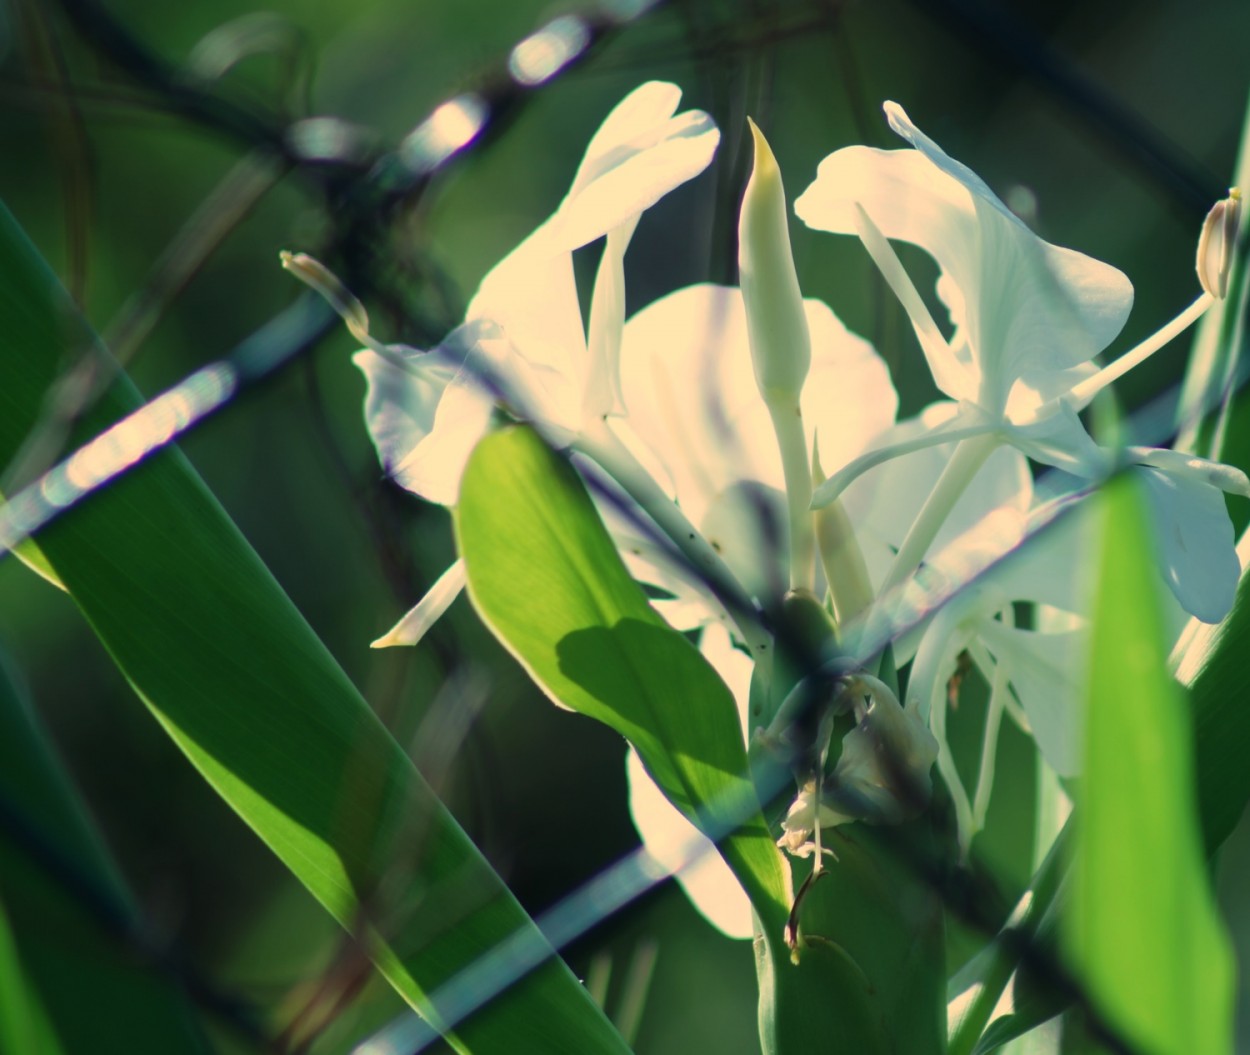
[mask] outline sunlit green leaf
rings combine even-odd
[[[1130,481],[1119,480],[1106,487],[1104,541],[1094,617],[1090,687],[1087,710],[1084,781],[1080,796],[1073,880],[1065,938],[1074,969],[1109,1025],[1142,1050],[1160,1055],[1231,1052],[1232,968],[1228,942],[1216,915],[1205,866],[1195,798],[1191,723],[1182,692],[1168,674],[1163,656],[1163,629],[1144,508]]]
[[[527,428],[511,428],[485,438],[474,452],[463,480],[455,522],[472,599],[488,624],[552,698],[615,729],[631,741],[672,801],[689,812],[697,807],[714,820],[745,790],[746,755],[731,693],[694,647],[659,618],[627,571],[576,472]],[[940,1050],[942,996],[940,904],[899,865],[872,851],[870,832],[837,844],[847,854],[815,888],[802,922],[808,940],[795,967],[781,938],[789,906],[785,867],[759,814],[754,811],[721,850],[755,903],[765,933],[756,950],[761,990],[761,1033],[766,1052],[843,1050],[865,1055],[895,1049],[889,1037],[906,1038],[898,1049],[917,1053]],[[852,952],[832,935],[855,941]],[[893,1001],[906,991],[908,1003]]]
[[[43,553],[137,692],[193,764],[333,915],[356,935],[394,987],[416,1008],[427,1009],[429,992],[517,930],[542,940],[524,912],[444,808],[179,452],[169,448],[63,515],[37,537]],[[63,352],[84,347],[90,336],[66,311],[54,279],[6,213],[0,211],[0,457],[7,462],[34,423]],[[626,1047],[562,961],[552,959],[464,1023],[452,1042],[463,1052],[620,1052]],[[121,382],[101,402],[85,426],[96,431],[137,404],[135,391]]]
[[[647,768],[671,800],[693,818],[703,808],[712,827],[736,820],[732,813],[753,799],[741,729],[730,691],[696,649],[658,616],[625,568],[583,487],[572,470],[529,429],[513,428],[482,440],[466,468],[456,520],[459,549],[465,561],[470,596],[489,625],[553,700],[615,728],[636,747]],[[783,918],[789,907],[782,861],[757,808],[724,845],[725,856],[759,907]]]

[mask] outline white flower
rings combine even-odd
[[[1089,372],[1085,365],[1119,333],[1132,305],[1132,285],[1118,269],[1074,251],[1049,244],[1030,231],[969,168],[951,158],[913,124],[898,104],[884,105],[891,127],[914,148],[889,152],[856,145],[836,152],[821,163],[815,183],[796,201],[796,212],[811,228],[860,236],[905,306],[938,387],[960,406],[943,431],[953,438],[970,431],[1002,433],[1032,457],[1061,466],[1081,465],[1091,456],[1090,443],[1069,404],[1053,402]],[[888,244],[889,237],[910,242],[930,252],[943,271],[938,290],[950,312],[955,334],[944,338]]]
[[[610,113],[590,143],[570,189],[554,214],[486,275],[471,302],[465,320],[438,348],[426,354],[411,348],[372,346],[354,356],[367,379],[366,421],[384,467],[403,487],[431,501],[453,506],[468,455],[488,427],[497,403],[539,427],[550,442],[567,445],[588,425],[620,412],[618,361],[624,313],[623,257],[642,211],[708,166],[720,137],[708,115],[696,110],[676,113],[681,91],[673,84],[650,82],[633,91]],[[606,236],[591,304],[589,326],[584,327],[573,272],[572,251]],[[438,591],[437,604],[424,601],[378,644],[413,644],[457,594],[450,588]]]
[[[1199,317],[1215,297],[1208,291],[1170,323],[1101,371],[1088,362],[1117,335],[1132,304],[1132,286],[1119,270],[1081,254],[1049,244],[1032,233],[969,168],[951,158],[917,128],[896,103],[884,105],[891,127],[914,148],[887,152],[858,146],[838,151],[821,163],[816,181],[795,204],[798,215],[815,229],[858,234],[905,307],[938,387],[954,400],[927,433],[883,444],[840,469],[814,491],[815,507],[834,500],[853,480],[879,464],[935,444],[960,441],[923,511],[915,520],[881,589],[887,604],[921,561],[983,462],[1002,443],[1090,482],[1100,482],[1117,464],[1117,455],[1095,444],[1076,415],[1098,391],[1141,362]],[[1157,518],[1161,571],[1182,606],[1200,619],[1218,619],[1228,612],[1237,576],[1232,531],[1220,491],[1250,495],[1250,483],[1239,471],[1162,451],[1132,448],[1127,452],[1134,474],[1145,480]],[[911,242],[930,252],[942,270],[937,292],[949,310],[953,334],[944,338],[888,242],[890,238]]]
[[[740,289],[706,284],[681,289],[638,312],[625,324],[622,357],[622,389],[630,415],[618,424],[645,445],[657,474],[688,520],[697,527],[751,594],[759,598],[779,597],[785,588],[788,561],[783,469],[769,412],[760,395],[753,372],[744,301]],[[808,444],[817,443],[822,464],[837,466],[856,456],[893,421],[898,400],[884,363],[867,342],[849,332],[823,302],[808,298],[804,303],[811,340],[811,365],[801,401]],[[644,578],[685,597],[699,584],[660,568]]]

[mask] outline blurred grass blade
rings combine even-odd
[[[1233,830],[1250,799],[1250,767],[1245,763],[1250,744],[1250,707],[1245,706],[1246,658],[1250,644],[1250,577],[1243,574],[1232,611],[1218,627],[1200,627],[1189,639],[1189,652],[1180,657],[1179,678],[1190,687],[1195,727],[1199,803],[1206,854],[1213,854]],[[1250,533],[1245,534],[1237,547],[1244,568],[1250,560]]]
[[[0,900],[0,1053],[40,1052],[49,1055],[63,1055],[64,1051],[53,1029],[36,987],[26,976],[17,945],[2,902]]]
[[[137,692],[189,759],[338,921],[353,931],[389,981],[414,1007],[438,1021],[425,995],[483,952],[533,924],[416,771],[180,453],[170,447],[64,514],[38,535],[39,547]],[[67,311],[57,282],[6,212],[0,210],[0,458],[8,462],[38,419],[44,395],[67,348],[87,348],[92,336]],[[554,958],[459,1027],[451,1043],[463,1052],[623,1052],[625,1045],[564,964]],[[124,381],[115,386],[84,425],[95,433],[138,405],[138,396]]]
[[[209,1048],[178,983],[137,953],[137,915],[133,901],[27,707],[0,668],[0,801],[4,822],[0,829],[0,1052],[130,1053],[207,1052]],[[28,844],[35,839],[48,851],[38,860]],[[76,893],[88,887],[95,903],[89,907]]]
[[[753,901],[764,933],[756,945],[762,1047],[767,1054],[841,1050],[863,1055],[896,1050],[922,1055],[941,1049],[941,951],[931,972],[929,913],[919,910],[912,884],[900,881],[884,858],[863,847],[840,841],[847,854],[813,890],[803,921],[806,937],[798,966],[792,963],[782,935],[790,907],[789,870],[772,841],[747,779],[747,753],[730,691],[697,649],[658,616],[626,569],[578,474],[530,429],[518,427],[491,434],[476,447],[462,481],[455,525],[471,598],[489,626],[554,701],[609,725],[628,739],[672,802],[711,831],[734,829],[720,844],[722,853]],[[867,939],[850,949],[842,942],[848,915],[855,915]],[[882,970],[866,974],[859,956]],[[889,1038],[906,1037],[895,1049]],[[905,990],[909,1002],[892,999]]]
[[[1250,277],[1247,259],[1250,254],[1250,237],[1246,237],[1247,220],[1243,219],[1243,233],[1230,276],[1228,296],[1211,307],[1197,325],[1177,410],[1177,423],[1180,428],[1175,449],[1204,453],[1219,461],[1223,450],[1211,448],[1211,443],[1217,439],[1211,417],[1219,411],[1222,398],[1232,398],[1232,392],[1222,393],[1222,389],[1235,381],[1236,362],[1242,350],[1237,346],[1245,341],[1245,321],[1236,319],[1236,313],[1246,307],[1246,292]],[[1250,208],[1250,98],[1248,98],[1243,123],[1240,151],[1233,179],[1243,198],[1243,208]]]
[[[1162,651],[1163,627],[1144,506],[1130,479],[1118,479],[1105,487],[1102,559],[1094,612],[1083,787],[1080,793],[1073,880],[1065,938],[1074,969],[1109,1026],[1139,1050],[1157,1055],[1219,1055],[1232,1052],[1232,964],[1228,942],[1216,913],[1206,871],[1195,798],[1192,731],[1183,693],[1168,673]]]

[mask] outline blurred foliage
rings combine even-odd
[[[426,344],[454,322],[481,275],[549,212],[565,189],[588,136],[613,103],[644,78],[682,83],[686,105],[710,110],[725,134],[714,172],[670,195],[641,224],[627,263],[632,308],[690,281],[732,279],[734,216],[749,157],[748,112],[766,129],[793,198],[827,152],[853,141],[893,147],[878,104],[893,97],[954,156],[970,164],[1046,237],[1122,267],[1137,287],[1137,304],[1119,348],[1154,329],[1193,297],[1192,253],[1205,199],[1229,183],[1250,73],[1250,6],[1239,0],[1063,0],[1059,2],[674,0],[610,36],[580,65],[519,100],[497,135],[453,164],[419,199],[398,205],[350,263],[382,337]],[[183,447],[295,602],[389,727],[420,756],[419,728],[447,674],[468,664],[489,679],[489,699],[449,767],[444,797],[529,910],[538,911],[637,844],[625,809],[624,744],[608,730],[549,706],[461,602],[415,652],[371,653],[366,646],[418,597],[451,558],[450,523],[382,478],[361,421],[362,381],[348,360],[351,340],[340,334],[203,427]],[[342,944],[338,930],[196,774],[143,710],[69,601],[11,560],[0,565],[0,637],[152,926],[210,977],[262,1007],[279,1028],[305,1008]],[[189,218],[248,152],[248,145],[175,112],[172,98],[139,86],[99,38],[84,38],[57,0],[8,0],[0,9],[0,194],[102,333],[109,334]],[[307,114],[340,116],[391,146],[449,94],[502,72],[510,46],[560,8],[527,0],[370,0],[334,5],[271,1],[265,8],[288,27],[299,61],[263,54],[248,58],[207,89],[280,123]],[[323,252],[343,237],[329,183],[288,172],[231,227],[129,355],[132,377],[151,394],[225,352],[296,295],[277,250]],[[754,987],[750,948],[720,939],[669,884],[567,951],[580,976],[605,952],[614,966],[608,1009],[639,943],[658,940],[658,959],[637,1045],[646,1053],[755,1050]],[[793,228],[803,290],[828,300],[853,329],[872,337],[892,367],[908,413],[933,396],[910,336],[856,244]],[[997,798],[981,848],[1007,902],[1027,876],[1033,750],[1006,730],[1002,765],[1016,785]],[[210,32],[257,9],[244,0],[196,6],[113,0],[104,7],[153,51],[178,68]],[[395,1008],[393,997],[373,985],[328,1031],[317,1050],[336,1051]],[[1127,403],[1140,404],[1178,380],[1187,346],[1184,340],[1127,380]],[[977,729],[975,692],[951,729]],[[1175,163],[1166,165],[1141,147],[1143,128]],[[1130,121],[1098,117],[1102,100]]]

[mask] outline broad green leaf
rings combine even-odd
[[[40,549],[136,691],[193,764],[341,924],[354,932],[392,985],[412,1006],[438,1019],[427,995],[462,968],[519,931],[543,941],[531,921],[423,780],[180,453],[168,448],[61,516],[37,537]],[[85,347],[91,336],[65,311],[60,287],[6,212],[0,211],[0,458],[6,463],[37,419],[45,392],[66,349]],[[450,1040],[462,1052],[623,1052],[626,1047],[565,965],[553,957],[513,988],[468,1018]],[[117,383],[86,425],[97,432],[139,403],[132,387]]]
[[[465,561],[469,594],[488,625],[554,701],[611,726],[631,742],[661,789],[687,815],[713,829],[738,828],[722,845],[726,859],[761,910],[784,919],[789,909],[788,881],[779,853],[756,806],[738,826],[735,814],[754,801],[740,725],[731,693],[697,649],[664,622],[629,575],[577,475],[528,428],[511,428],[485,438],[466,466],[456,518],[458,548]]]
[[[720,843],[722,853],[755,904],[763,933],[756,946],[761,995],[761,1039],[766,1053],[840,1049],[865,1055],[892,1050],[890,1015],[926,1015],[930,1006],[885,1009],[879,1000],[876,981],[844,946],[829,938],[827,924],[860,908],[847,903],[811,917],[810,941],[795,967],[781,938],[790,906],[788,871],[753,800],[740,726],[730,692],[692,644],[662,621],[627,571],[576,472],[527,428],[513,427],[486,437],[474,451],[462,482],[455,524],[471,597],[485,621],[554,701],[611,726],[631,741],[669,799],[693,818],[715,828],[743,818],[736,830]],[[899,904],[895,882],[863,853],[852,851],[853,888],[874,890],[878,899],[858,920],[872,967],[918,965],[917,949],[930,944],[924,928],[914,930],[916,902]],[[746,800],[752,802],[749,813],[733,815]],[[938,971],[935,985],[939,1010],[942,978]],[[886,915],[893,922],[882,930],[874,924]],[[831,879],[829,890],[845,888]]]
[[[26,704],[0,668],[0,794],[8,823],[0,832],[0,901],[9,916],[0,926],[0,1052],[205,1052],[209,1050],[181,986],[135,951],[138,920],[134,902]],[[4,1045],[6,1030],[48,1036],[40,1043]],[[37,858],[32,841],[45,852]]]
[[[1131,481],[1120,479],[1105,487],[1104,542],[1093,618],[1091,670],[1085,734],[1085,776],[1079,797],[1072,887],[1064,937],[1074,970],[1108,1023],[1136,1047],[1156,1055],[1219,1055],[1232,1050],[1232,965],[1229,947],[1216,913],[1206,872],[1195,798],[1191,724],[1183,694],[1168,673],[1162,650],[1163,628],[1144,507]]]

